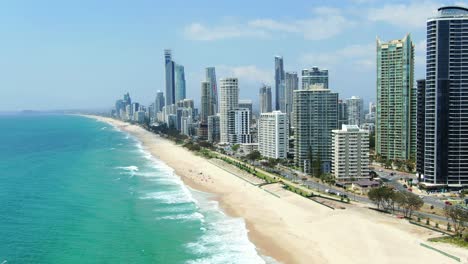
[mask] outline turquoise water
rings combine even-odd
[[[261,263],[265,262],[257,253],[253,244],[248,241],[246,228],[242,219],[226,217],[218,208],[218,204],[206,194],[187,189],[170,168],[147,153],[136,139],[105,124],[91,119],[74,116],[46,115],[42,116],[0,116],[0,263]]]

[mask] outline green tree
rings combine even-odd
[[[466,228],[468,224],[468,209],[461,207],[463,206],[453,205],[445,205],[444,210],[444,212],[447,218],[452,222],[454,230],[456,234],[456,235],[461,236]]]
[[[232,146],[231,149],[235,152],[237,152],[240,147],[240,145],[238,144],[236,144]]]
[[[418,196],[412,193],[408,192],[396,192],[394,196],[395,201],[403,210],[405,218],[406,217],[411,218],[413,212],[418,210],[424,205],[424,201]]]
[[[246,154],[246,158],[253,161],[256,160],[260,159],[261,157],[261,155],[259,151],[256,150],[251,152],[247,155]]]
[[[387,210],[394,209],[395,196],[395,192],[394,189],[387,186],[382,186],[375,188],[371,189],[368,193],[368,198],[375,204],[376,204],[379,209],[382,208],[383,210]]]

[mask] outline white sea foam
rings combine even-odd
[[[134,172],[139,170],[140,169],[136,166],[124,166],[122,167],[115,167],[118,169],[122,169],[122,170]]]
[[[151,199],[156,200],[161,203],[170,204],[175,204],[192,203],[196,203],[196,202],[191,196],[187,196],[186,193],[180,190],[174,190],[176,191],[172,191],[154,192],[148,193],[140,197],[142,199]]]
[[[195,212],[196,213],[185,214],[181,214],[169,215],[155,218],[157,219],[155,220],[174,220],[191,221],[195,220],[199,221],[204,222],[204,217],[201,213]]]

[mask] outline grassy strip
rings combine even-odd
[[[450,236],[451,234],[445,232],[445,231],[438,229],[437,228],[426,225],[410,220],[409,222],[412,224],[422,227],[429,229],[433,231],[434,231]]]
[[[455,236],[441,236],[443,237],[430,238],[429,241],[434,242],[439,242],[451,244],[464,248],[467,248],[468,250],[468,241],[467,241],[462,238]]]

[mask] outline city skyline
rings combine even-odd
[[[88,108],[104,108],[113,104],[108,95],[130,91],[136,101],[147,104],[154,99],[157,90],[165,91],[164,66],[161,62],[161,51],[170,47],[177,62],[181,61],[185,68],[187,98],[200,98],[199,84],[204,78],[205,67],[216,66],[217,78],[234,77],[239,78],[240,98],[252,98],[257,109],[258,88],[264,83],[274,87],[274,56],[279,55],[284,58],[284,71],[298,71],[315,66],[329,70],[331,88],[345,98],[355,95],[363,97],[365,103],[375,100],[375,48],[373,44],[377,35],[385,39],[395,39],[408,32],[412,34],[415,44],[415,79],[425,78],[425,20],[434,15],[439,6],[457,3],[453,1],[435,2],[429,1],[423,6],[414,1],[385,3],[362,1],[367,3],[333,1],[310,4],[305,1],[297,1],[294,8],[279,8],[274,5],[266,5],[266,12],[262,15],[233,8],[229,17],[222,13],[212,16],[218,10],[225,10],[231,4],[202,2],[197,4],[192,15],[179,19],[170,25],[166,23],[159,25],[158,11],[163,8],[166,12],[165,18],[174,16],[177,10],[171,6],[137,2],[132,4],[133,9],[128,10],[128,4],[116,3],[110,8],[104,4],[85,1],[79,4],[53,2],[53,8],[45,10],[33,2],[1,4],[0,19],[4,26],[0,30],[8,41],[2,44],[4,61],[0,66],[5,75],[0,84],[7,97],[12,99],[0,106],[0,111],[31,109],[42,110]],[[401,23],[391,18],[392,10],[401,10]],[[333,30],[313,33],[313,25],[319,25]],[[19,98],[16,93],[27,94],[31,96]],[[357,13],[356,7],[361,9],[362,18]],[[210,18],[206,19],[205,13],[210,13]],[[212,9],[204,10],[208,5]],[[351,30],[357,27],[362,30]]]

